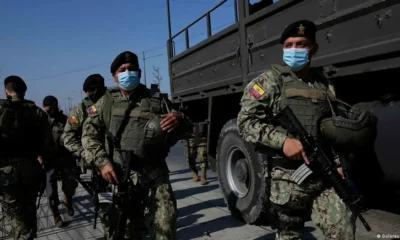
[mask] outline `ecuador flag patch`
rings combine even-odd
[[[97,110],[95,106],[94,105],[90,107],[89,107],[87,111],[88,111],[89,115],[90,115],[94,114]]]
[[[258,99],[259,98],[264,94],[265,94],[265,92],[258,84],[254,84],[250,89],[250,93],[256,98]]]
[[[74,126],[77,126],[78,122],[79,123],[78,119],[74,116],[72,116],[69,118],[69,122]]]

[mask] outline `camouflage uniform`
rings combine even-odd
[[[85,152],[82,145],[81,140],[83,125],[84,121],[87,119],[88,115],[87,109],[94,104],[89,98],[85,98],[81,104],[75,106],[70,113],[68,120],[64,128],[64,131],[62,136],[64,143],[65,148],[75,155],[81,157],[81,163],[85,166],[89,166],[92,162],[89,156],[85,156]],[[108,204],[100,204],[99,213],[101,219],[105,218],[102,216],[105,214],[106,210]],[[100,187],[103,189],[95,189],[99,192],[107,192],[106,184],[100,184],[106,188]]]
[[[85,98],[81,104],[74,106],[70,113],[70,115],[67,122],[66,122],[62,136],[64,142],[63,143],[66,149],[79,158],[88,164],[90,163],[90,160],[86,159],[84,155],[84,152],[81,141],[82,129],[84,122],[88,116],[87,112],[87,108],[94,104],[89,98]]]
[[[88,109],[89,116],[83,125],[82,143],[87,155],[91,155],[95,164],[100,171],[108,162],[113,162],[115,167],[121,166],[122,162],[117,151],[110,151],[113,145],[107,137],[106,133],[107,129],[111,134],[115,136],[123,118],[125,111],[130,103],[135,104],[129,116],[129,120],[121,135],[120,142],[122,149],[129,150],[133,150],[136,158],[132,163],[132,169],[130,174],[133,184],[143,192],[138,198],[137,194],[132,200],[140,201],[143,200],[146,204],[136,208],[138,212],[144,212],[145,205],[149,211],[145,213],[145,222],[142,214],[128,214],[133,226],[138,226],[144,222],[149,223],[147,227],[149,228],[152,239],[175,239],[177,217],[176,202],[169,180],[168,168],[165,161],[169,148],[173,143],[166,148],[158,145],[159,149],[154,146],[150,149],[145,147],[144,142],[145,135],[144,128],[145,124],[155,113],[160,114],[166,113],[165,109],[161,103],[160,98],[152,97],[149,91],[144,85],[140,84],[129,97],[124,96],[118,88],[109,89],[112,97],[105,95],[96,102],[92,107]],[[102,220],[106,239],[112,239],[113,229],[110,228],[112,219],[112,209],[110,209],[110,213],[107,218]],[[131,236],[137,236],[138,232],[133,232],[131,227]],[[179,129],[175,129],[176,133],[185,132]],[[106,137],[106,144],[102,143]],[[180,128],[187,125],[182,124]]]
[[[194,136],[190,136],[185,142],[184,154],[186,159],[193,174],[193,179],[194,181],[198,181],[198,172],[196,166],[196,158],[197,156],[201,164],[200,166],[201,170],[201,183],[205,185],[206,179],[206,173],[208,165],[207,142],[207,138],[205,137],[200,137],[197,142]],[[189,146],[190,148],[188,150],[188,143],[186,142],[189,142]]]
[[[12,231],[14,239],[35,239],[37,235],[36,201],[40,186],[44,180],[44,173],[37,159],[38,155],[47,160],[51,160],[55,152],[55,145],[52,136],[51,129],[47,120],[47,114],[31,101],[21,99],[13,95],[11,102],[22,107],[10,108],[19,110],[16,115],[13,110],[7,113],[7,100],[0,100],[0,119],[1,135],[2,141],[0,147],[0,202],[2,210],[11,221]],[[20,120],[16,121],[15,117]]]
[[[75,179],[76,177],[76,165],[70,152],[64,147],[63,142],[64,142],[62,134],[64,130],[64,127],[67,121],[68,117],[60,111],[54,118],[49,116],[50,126],[51,124],[54,139],[56,143],[57,151],[57,156],[51,169],[47,169],[47,174],[46,194],[49,200],[50,208],[53,212],[55,224],[60,228],[63,224],[58,210],[59,200],[58,193],[57,176],[60,176],[62,180],[62,190],[65,196],[63,201],[67,208],[67,213],[70,217],[74,215],[74,211],[72,205],[72,198],[75,193],[78,183]]]
[[[273,66],[253,80],[246,86],[241,102],[242,107],[237,119],[237,124],[244,139],[259,146],[264,146],[274,151],[277,155],[271,155],[271,162],[287,160],[289,164],[300,166],[303,162],[286,159],[282,151],[283,143],[288,135],[283,128],[262,122],[265,118],[277,113],[285,106],[290,106],[295,114],[311,134],[318,136],[317,119],[325,114],[329,114],[329,107],[326,102],[326,98],[320,98],[326,93],[334,95],[334,89],[317,70],[311,69],[307,79],[299,80],[289,67],[277,65]],[[277,239],[302,239],[304,223],[309,217],[311,212],[311,219],[323,232],[327,239],[355,239],[355,218],[349,210],[332,189],[327,189],[319,178],[311,176],[299,185],[289,179],[296,168],[283,167],[273,163],[271,175],[271,191],[270,200],[275,211],[278,222]],[[339,159],[335,158],[336,163],[339,164]]]

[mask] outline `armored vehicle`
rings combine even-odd
[[[400,186],[400,156],[397,138],[400,134],[400,103],[397,99],[399,89],[396,85],[400,79],[400,0],[293,0],[263,1],[253,4],[246,0],[234,0],[232,13],[235,17],[235,23],[216,33],[212,33],[211,13],[226,4],[226,0],[222,1],[199,18],[176,34],[172,36],[169,4],[167,0],[169,31],[168,48],[171,97],[173,102],[182,106],[194,122],[208,122],[208,151],[213,171],[217,171],[222,192],[232,214],[243,219],[250,224],[261,224],[265,223],[263,202],[266,196],[264,179],[265,163],[258,159],[253,147],[241,138],[236,123],[236,118],[240,108],[239,104],[245,85],[271,65],[282,62],[282,48],[279,42],[280,34],[286,26],[295,21],[303,19],[314,21],[318,27],[317,38],[319,50],[312,63],[313,67],[321,67],[328,78],[333,81],[339,98],[351,104],[361,103],[364,108],[370,109],[379,117],[378,130],[374,153],[359,153],[355,166],[354,177],[356,183],[367,183],[363,191],[382,189],[378,186]],[[202,19],[206,19],[207,38],[193,46],[190,45],[189,28]],[[186,49],[182,52],[176,55],[174,40],[179,34],[185,34]],[[356,180],[361,177],[370,181]]]

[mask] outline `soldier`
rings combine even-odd
[[[145,216],[151,222],[148,226],[152,239],[175,239],[177,214],[175,198],[169,180],[168,168],[165,159],[168,155],[169,149],[186,132],[189,125],[188,119],[181,113],[174,110],[170,101],[161,97],[158,92],[152,96],[149,89],[140,83],[141,72],[136,54],[126,51],[117,56],[111,65],[111,72],[118,88],[109,89],[112,96],[105,95],[87,110],[89,115],[83,126],[82,143],[87,155],[90,155],[104,178],[110,183],[118,183],[122,176],[118,174],[127,161],[131,161],[130,174],[132,183],[135,187],[144,193],[139,200],[137,195],[132,197],[132,201],[143,201],[147,203],[148,211]],[[131,239],[138,239],[138,231],[132,230],[135,225],[145,222],[142,215],[128,213],[132,224],[128,224]],[[106,239],[113,239],[114,230],[108,225],[103,225]],[[132,151],[135,159],[123,159],[118,149]],[[106,137],[106,145],[101,141]]]
[[[64,223],[58,210],[59,200],[58,193],[57,176],[60,176],[62,180],[62,190],[64,193],[64,197],[63,202],[66,207],[68,216],[74,216],[74,210],[72,204],[72,198],[78,185],[77,181],[74,179],[74,175],[73,169],[76,165],[71,153],[64,147],[63,143],[62,134],[66,123],[68,119],[58,107],[58,101],[55,97],[50,95],[45,97],[43,100],[43,107],[49,118],[50,124],[52,128],[53,136],[57,149],[57,155],[52,167],[46,171],[46,193],[49,202],[50,208],[53,213],[55,225],[58,227],[63,227]]]
[[[193,128],[193,132],[185,140],[185,150],[184,155],[187,160],[193,176],[193,181],[196,182],[199,180],[198,175],[196,164],[196,158],[197,156],[201,164],[200,166],[201,170],[201,185],[205,185],[207,181],[206,178],[206,173],[208,165],[207,144],[206,129],[205,124],[200,123],[196,123]]]
[[[88,116],[87,109],[99,100],[106,92],[105,82],[103,77],[99,74],[92,74],[85,79],[83,86],[83,90],[86,96],[84,100],[79,104],[74,107],[70,113],[68,120],[65,125],[64,131],[62,137],[64,141],[64,147],[77,157],[81,159],[81,164],[88,165],[91,161],[85,157],[81,141],[83,123]]]
[[[303,20],[290,24],[282,33],[280,41],[283,46],[283,59],[286,65],[273,65],[246,86],[241,102],[241,108],[237,122],[243,138],[257,146],[266,147],[271,151],[270,157],[272,166],[271,177],[270,202],[274,213],[270,216],[277,221],[277,239],[302,239],[304,223],[310,216],[313,221],[322,231],[327,239],[355,239],[355,218],[333,189],[326,186],[321,179],[312,175],[299,185],[289,179],[291,175],[303,162],[309,163],[300,141],[294,136],[287,134],[283,127],[270,124],[264,121],[288,105],[308,131],[315,136],[319,136],[318,130],[318,121],[323,117],[331,115],[327,96],[335,96],[335,90],[319,70],[310,67],[311,58],[316,54],[318,47],[316,40],[316,25],[308,20]],[[343,175],[337,156],[335,160],[339,171]],[[331,158],[336,156],[333,152]]]
[[[95,103],[105,94],[109,94],[105,85],[105,81],[103,77],[99,74],[92,74],[86,78],[83,84],[83,90],[86,96],[84,100],[79,104],[74,107],[70,113],[68,120],[65,125],[63,135],[62,133],[62,138],[64,141],[64,147],[80,159],[81,170],[85,170],[87,167],[91,167],[92,162],[89,156],[85,156],[83,148],[81,141],[82,130],[84,121],[87,119],[88,115],[87,109]],[[100,204],[99,207],[101,219],[102,221],[107,208],[107,204]],[[108,190],[105,189],[105,184],[101,184],[100,186],[92,186],[102,188],[100,189],[96,189],[97,192],[104,192]],[[96,175],[96,172],[92,173]]]
[[[6,100],[0,100],[0,131],[1,135],[0,152],[0,201],[1,207],[6,216],[11,219],[12,232],[14,239],[33,239],[37,237],[36,199],[41,185],[44,180],[44,172],[38,161],[43,164],[53,158],[55,151],[55,146],[50,127],[46,113],[34,104],[34,102],[24,99],[25,94],[27,87],[24,81],[18,76],[9,76],[4,81]]]

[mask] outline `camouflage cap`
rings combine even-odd
[[[25,93],[27,89],[27,85],[25,83],[23,79],[18,76],[12,75],[13,76],[8,76],[4,81],[4,87],[7,88],[11,87],[16,93]]]
[[[280,39],[280,43],[283,44],[286,40],[287,39],[291,37],[304,37],[308,38],[314,42],[315,42],[316,36],[316,25],[312,22],[308,20],[302,20],[295,22],[286,27],[282,34]]]
[[[128,63],[130,63],[134,66],[133,67],[139,68],[138,56],[135,54],[129,51],[125,51],[125,52],[120,53],[114,60],[111,65],[110,70],[113,76],[115,73],[121,65]]]

